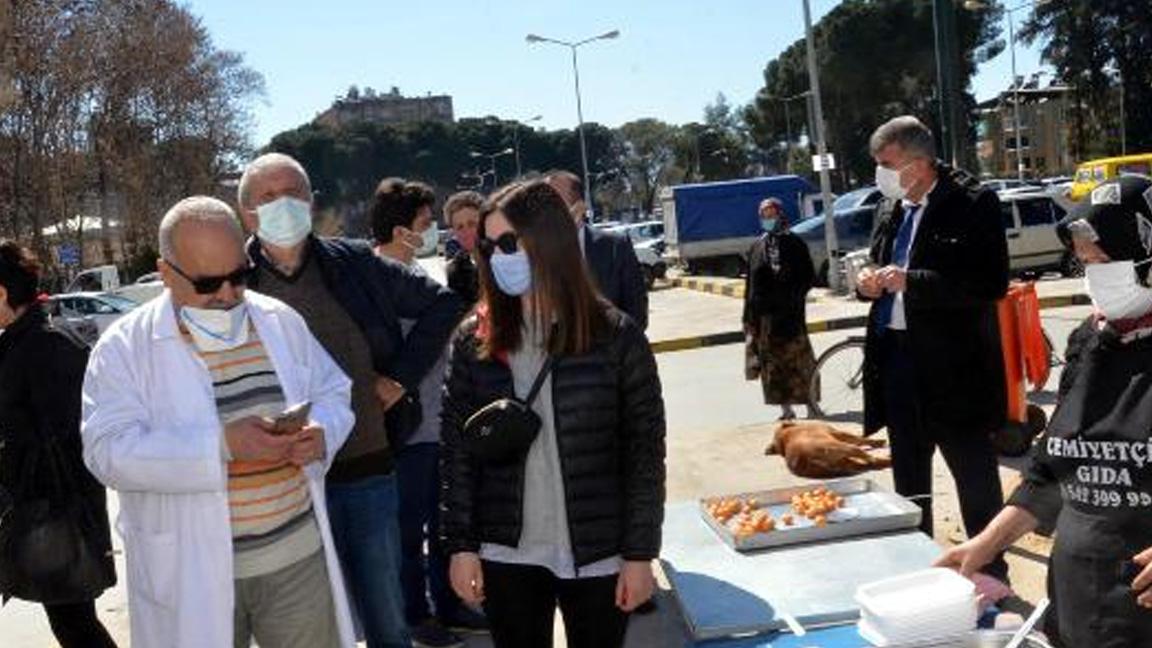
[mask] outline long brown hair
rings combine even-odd
[[[561,196],[543,180],[512,183],[494,193],[481,209],[479,227],[480,237],[486,237],[486,226],[493,213],[502,213],[516,233],[528,257],[532,274],[532,288],[523,298],[535,299],[532,310],[538,330],[546,331],[545,347],[551,355],[578,355],[589,351],[595,338],[608,328],[603,302],[593,285],[579,247],[576,227]],[[489,357],[517,350],[521,347],[524,318],[521,298],[504,294],[497,285],[487,255],[477,254],[480,273],[481,305],[487,309],[488,331],[482,345],[482,352]]]

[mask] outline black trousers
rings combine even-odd
[[[483,567],[485,601],[484,609],[489,621],[495,648],[550,648],[553,644],[553,627],[555,611],[558,604],[562,614],[569,648],[618,648],[623,645],[629,617],[615,605],[616,576],[559,580],[550,570],[542,567],[510,564],[485,561]]]
[[[62,648],[117,648],[115,644],[98,618],[94,600],[80,603],[50,604],[43,604],[53,633]]]
[[[982,531],[1004,506],[996,452],[986,431],[978,430],[931,429],[924,424],[923,407],[915,397],[918,379],[906,332],[887,330],[883,336],[885,411],[887,415],[896,492],[905,496],[914,496],[923,513],[920,529],[929,536],[933,535],[934,523],[932,509],[933,459],[935,449],[939,449],[954,479],[966,532],[970,538]],[[1007,582],[1007,564],[1001,556],[982,571]],[[924,376],[924,380],[946,380],[946,377]]]

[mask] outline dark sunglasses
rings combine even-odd
[[[246,264],[229,274],[220,276],[194,278],[170,261],[166,260],[167,264],[179,275],[190,283],[193,287],[195,292],[200,295],[208,295],[217,293],[226,281],[234,288],[246,286],[250,280],[253,272],[253,266]]]
[[[506,232],[493,241],[485,237],[480,239],[477,244],[480,253],[486,257],[491,257],[498,248],[503,254],[512,254],[518,251],[518,236],[513,232]]]

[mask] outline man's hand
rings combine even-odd
[[[883,289],[876,269],[871,267],[866,267],[859,272],[857,276],[857,290],[865,297],[871,299],[877,299],[881,297],[883,293]]]
[[[450,582],[455,593],[466,603],[473,605],[478,605],[484,601],[484,584],[482,566],[478,554],[469,552],[452,554],[450,562]]]
[[[883,268],[879,271],[880,282],[884,290],[890,293],[904,292],[906,289],[906,280],[907,274],[905,270],[896,266],[890,265]]]
[[[1133,559],[1135,563],[1143,568],[1139,575],[1136,577],[1131,586],[1133,592],[1138,593],[1137,600],[1137,604],[1146,609],[1152,609],[1152,589],[1148,589],[1152,586],[1152,548],[1149,548],[1136,555]]]
[[[375,393],[385,412],[391,408],[406,394],[406,389],[399,383],[389,377],[381,376],[377,378],[374,387]]]
[[[287,458],[297,435],[277,435],[272,433],[274,427],[269,420],[253,416],[249,416],[232,422],[224,427],[224,436],[229,452],[234,460],[249,461],[282,461]]]
[[[303,466],[316,461],[322,461],[326,455],[326,443],[323,428],[313,423],[309,423],[299,432],[293,436],[294,441],[290,447],[288,459],[291,463],[297,466]]]
[[[626,613],[630,613],[650,599],[655,591],[655,580],[653,575],[651,561],[625,561],[619,574],[616,590],[616,606]]]

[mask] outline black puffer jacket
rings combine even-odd
[[[53,328],[39,306],[27,311],[0,336],[0,440],[4,441],[0,454],[0,489],[6,493],[14,510],[5,520],[0,540],[18,545],[29,541],[44,547],[75,547],[65,539],[35,535],[47,527],[38,525],[62,508],[75,518],[94,558],[83,565],[73,565],[63,571],[21,561],[8,546],[0,547],[0,594],[41,602],[74,602],[91,600],[116,583],[104,488],[83,465],[80,431],[81,394],[88,352],[83,342],[68,332]]]
[[[586,355],[557,358],[552,373],[552,391],[573,556],[577,568],[618,554],[627,560],[650,560],[659,555],[665,491],[665,420],[661,388],[654,357],[645,336],[631,319],[612,309],[609,313],[612,330]],[[448,552],[478,551],[482,542],[517,546],[522,530],[524,463],[503,467],[482,466],[464,450],[460,441],[463,424],[477,409],[513,393],[512,373],[504,361],[478,358],[477,317],[472,317],[462,325],[453,343],[443,405],[442,534]]]

